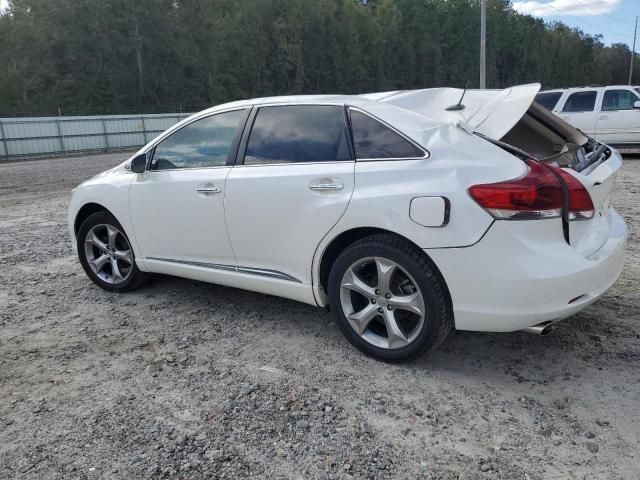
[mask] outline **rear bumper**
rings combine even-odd
[[[612,208],[609,238],[601,248],[586,258],[564,241],[559,219],[530,222],[495,222],[481,241],[472,247],[425,250],[442,272],[452,297],[456,328],[462,330],[487,331],[514,331],[549,320],[558,320],[571,316],[597,300],[618,279],[623,267],[627,229],[623,219]],[[540,228],[548,230],[540,235]]]

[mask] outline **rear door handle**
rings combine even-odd
[[[221,192],[221,188],[219,187],[207,185],[197,188],[197,192],[199,193],[208,194],[216,194]]]
[[[598,119],[600,120],[604,120],[608,119],[608,116],[602,115],[603,116],[599,116]]]
[[[313,191],[338,191],[344,189],[344,184],[341,182],[323,182],[321,183],[313,183],[309,185],[309,189]]]

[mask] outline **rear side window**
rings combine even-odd
[[[356,110],[350,110],[350,116],[353,135],[354,148],[357,159],[417,158],[421,158],[425,156],[425,152],[403,137],[385,125],[371,117],[363,113]]]
[[[306,105],[262,107],[258,110],[247,144],[244,163],[249,165],[256,164],[291,163],[298,162],[326,162],[351,160],[343,108],[339,106]]]
[[[608,90],[604,92],[602,107],[602,111],[629,110],[634,109],[634,102],[639,100],[635,94],[628,90]]]
[[[163,140],[156,146],[153,156],[151,170],[161,170],[187,168],[201,168],[225,165],[235,135],[239,125],[245,114],[245,110],[236,110],[206,117],[192,122],[178,130]]]
[[[539,93],[535,98],[536,102],[544,107],[549,110],[553,110],[561,96],[562,96],[562,92],[551,92],[547,93]]]
[[[570,94],[565,103],[562,112],[585,112],[594,111],[597,92],[595,91],[588,91],[584,92],[577,92]]]

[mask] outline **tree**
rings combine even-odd
[[[14,0],[0,18],[0,114],[55,113],[59,107],[66,113],[112,113],[186,109],[195,110],[234,99],[294,93],[351,93],[444,86],[478,85],[480,0],[188,0]],[[488,0],[487,83],[493,88],[538,81],[546,87],[626,83],[630,54],[625,44],[604,45],[600,36],[593,36],[559,23],[549,23],[514,11],[509,0]],[[636,62],[635,78],[640,82],[640,62]]]

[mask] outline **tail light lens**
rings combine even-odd
[[[593,204],[587,191],[584,187],[575,177],[559,168],[548,166],[534,160],[527,160],[528,173],[519,178],[511,180],[489,184],[483,184],[471,186],[468,191],[472,198],[490,214],[497,219],[520,220],[531,220],[561,217],[563,206],[563,186],[560,182],[565,182],[569,195],[569,220],[575,220],[592,218],[594,211]]]
[[[527,220],[560,217],[562,213],[563,201],[562,189],[556,176],[547,168],[539,162],[527,161],[529,169],[527,174],[519,178],[498,183],[475,185],[468,189],[469,193],[475,201],[497,219]]]
[[[568,172],[557,167],[555,170],[560,174],[569,191],[569,220],[583,220],[592,218],[594,215],[595,209],[591,198],[588,192],[581,182]]]

